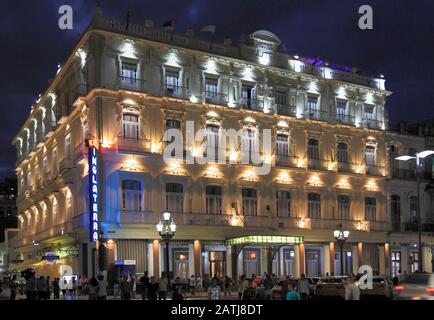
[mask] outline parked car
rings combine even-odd
[[[434,273],[427,273],[417,272],[407,276],[406,280],[394,287],[395,295],[395,299],[420,300],[434,300]]]
[[[392,282],[390,278],[386,276],[374,276],[372,285],[373,285],[372,289],[367,288],[365,289],[360,289],[361,299],[379,298],[390,299],[394,298],[393,297],[393,286]]]
[[[324,277],[319,280],[316,286],[315,293],[316,291],[316,297],[321,299],[322,298],[334,297],[334,298],[338,297],[344,299],[345,299],[345,283],[346,277],[338,277],[334,276],[332,277]]]

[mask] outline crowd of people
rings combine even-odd
[[[202,277],[193,275],[191,277],[182,279],[178,277],[169,280],[164,271],[160,277],[150,276],[146,270],[141,278],[137,281],[135,275],[121,275],[110,291],[114,299],[120,299],[124,300],[135,299],[136,295],[143,300],[165,300],[169,298],[176,300],[183,300],[193,296],[206,297],[211,300],[219,300],[236,292],[239,300],[267,300],[273,298],[273,288],[278,285],[281,294],[280,298],[284,300],[306,300],[313,299],[314,283],[303,275],[298,279],[288,276],[284,279],[265,273],[261,276],[253,274],[249,278],[243,274],[236,282],[228,276],[220,277],[214,275],[211,279],[207,274]],[[18,299],[39,300],[58,299],[65,299],[72,300],[77,299],[106,300],[109,292],[109,284],[102,274],[89,279],[86,275],[79,277],[65,277],[52,279],[42,276],[37,277],[31,272],[24,275],[25,283],[18,283],[16,275],[3,279],[0,283],[0,291],[5,296],[7,291],[9,299],[13,300]],[[353,274],[345,278],[345,300],[358,300],[360,296],[360,290],[356,283],[356,278]],[[394,286],[404,280],[407,274],[399,272],[393,279]]]
[[[10,277],[6,277],[0,282],[1,296],[11,300],[23,299],[30,300],[48,300],[52,299],[56,300],[61,299],[68,300],[81,299],[87,296],[91,300],[105,300],[107,297],[107,292],[108,284],[103,275],[98,275],[97,278],[93,277],[90,280],[85,276],[77,278],[73,277],[69,279],[66,277],[50,279],[50,277],[41,276],[37,277],[34,272],[23,273],[24,281],[22,282],[17,281],[17,274]]]

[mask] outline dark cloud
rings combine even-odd
[[[330,0],[224,0],[217,1],[199,0],[164,0],[154,1],[132,0],[114,1],[100,0],[105,15],[124,19],[128,10],[134,22],[142,23],[146,19],[153,19],[157,26],[172,18],[177,18],[177,29],[183,30],[191,26],[198,32],[201,27],[212,24],[217,26],[216,39],[222,39],[228,34],[237,42],[241,33],[250,33],[258,29],[267,29],[277,34],[286,45],[290,52],[314,56],[320,55],[327,60],[360,68],[375,73],[383,72],[386,76],[388,89],[394,92],[387,104],[390,118],[393,123],[403,120],[412,122],[434,117],[434,95],[432,73],[434,66],[434,2],[430,0],[407,1],[403,0],[388,1]],[[78,33],[83,32],[92,15],[94,0],[9,1],[0,2],[0,34],[1,52],[0,67],[3,75],[0,80],[3,113],[0,119],[0,177],[8,174],[14,169],[15,151],[10,142],[30,111],[30,106],[40,92],[45,90],[48,79],[54,76],[57,63],[64,61],[74,44]],[[70,4],[74,10],[75,30],[62,32],[57,26],[59,5]],[[358,29],[358,7],[368,3],[374,8],[374,31],[362,31]]]

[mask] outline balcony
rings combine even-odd
[[[327,121],[327,113],[326,111],[316,110],[306,111],[306,118],[311,119],[309,120],[323,121]]]
[[[383,121],[376,120],[374,119],[365,119],[363,120],[362,121],[363,127],[370,129],[374,129],[376,130],[381,129],[383,125]]]
[[[291,167],[296,168],[297,166],[297,157],[290,156],[286,155],[287,156],[281,155],[276,155],[275,158],[275,165],[285,167]]]
[[[368,165],[366,165],[365,172],[366,175],[375,176],[384,176],[384,169],[386,169],[382,166]]]
[[[177,86],[166,84],[161,88],[161,95],[178,99],[189,99],[190,93],[189,94],[189,89],[186,87]]]
[[[132,224],[153,224],[157,223],[158,217],[154,215],[152,211],[144,211],[124,210],[120,210],[119,217],[119,222],[121,223]]]
[[[416,175],[415,170],[408,169],[394,168],[393,167],[392,174],[392,178],[397,179],[416,179]]]
[[[117,80],[117,88],[132,91],[143,92],[147,92],[145,87],[146,81],[143,79],[120,76]]]
[[[60,162],[59,166],[59,170],[61,174],[68,170],[73,168],[74,164],[73,165],[73,160],[69,158],[65,158]]]
[[[336,117],[336,122],[337,124],[350,125],[355,125],[355,118],[354,116],[338,114]]]
[[[38,243],[42,242],[51,238],[64,236],[72,232],[72,221],[61,223],[54,226],[51,226],[41,231],[31,232],[34,230],[23,230],[21,233],[21,245],[28,245],[34,243],[32,242]]]
[[[338,172],[344,172],[349,173],[353,171],[352,168],[352,164],[351,164],[347,162],[337,162],[337,168]]]
[[[327,170],[328,161],[323,159],[308,159],[308,169],[311,170]]]
[[[412,221],[409,221],[402,223],[400,232],[401,231],[406,232],[418,232],[418,224],[416,220]],[[424,232],[434,232],[434,221],[431,219],[424,219],[422,220],[421,221],[421,231]],[[400,230],[396,230],[394,231],[398,231]],[[397,226],[398,225],[394,226],[397,227]]]
[[[117,141],[117,146],[118,152],[123,153],[151,153],[150,139],[143,139],[127,138],[122,136],[118,136]]]
[[[280,104],[276,104],[275,107],[276,107],[276,111],[278,115],[288,116],[295,117],[296,115],[296,107],[294,106]]]
[[[256,111],[262,111],[263,109],[263,105],[262,101],[259,101],[255,98],[250,98],[244,97],[240,99],[239,107],[243,108],[244,109]]]
[[[343,228],[352,231],[359,231],[357,226],[360,221],[356,220],[343,220],[330,218],[310,219],[304,226],[301,222],[303,219],[295,217],[277,217],[276,220],[277,226],[280,228],[291,228],[312,229],[335,230],[339,224],[342,224]],[[388,231],[388,222],[384,221],[369,221],[369,231]]]
[[[209,91],[205,91],[205,102],[211,104],[222,105],[226,105],[228,101],[228,99],[227,94],[225,94]]]

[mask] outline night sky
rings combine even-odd
[[[177,31],[183,32],[190,26],[197,32],[206,25],[216,25],[216,42],[228,35],[237,43],[241,32],[248,34],[260,29],[266,29],[276,34],[286,45],[289,53],[322,58],[331,62],[357,67],[374,74],[383,73],[386,79],[386,88],[394,93],[386,103],[391,123],[402,121],[414,122],[434,118],[434,40],[434,0],[407,1],[401,0],[326,0],[180,0],[160,0],[156,1],[134,0],[100,0],[104,15],[124,19],[130,10],[132,22],[143,23],[145,19],[152,19],[157,27],[175,17]],[[94,0],[47,0],[39,1],[5,0],[0,3],[0,22],[1,66],[0,89],[3,112],[0,118],[0,177],[13,175],[16,152],[10,143],[29,113],[31,104],[47,88],[48,80],[54,77],[57,63],[63,63],[75,44],[78,34],[84,31],[93,13]],[[58,8],[65,3],[74,8],[74,30],[59,30],[58,25]],[[365,4],[371,5],[374,12],[374,30],[360,30],[358,26],[358,8]]]

